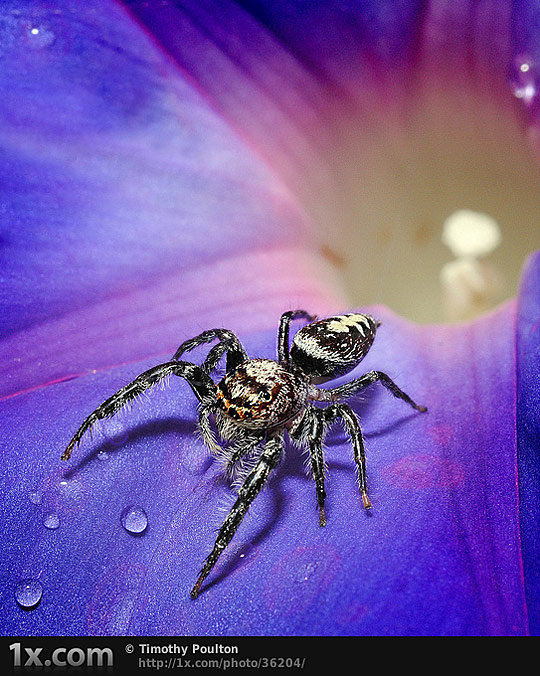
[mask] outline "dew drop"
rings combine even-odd
[[[185,450],[182,454],[180,462],[181,462],[183,468],[192,474],[204,474],[208,467],[211,463],[211,459],[203,448],[191,448]]]
[[[43,521],[43,525],[47,528],[51,530],[56,530],[60,525],[60,520],[57,514],[51,513],[46,516]]]
[[[249,545],[247,546],[242,548],[239,554],[238,553],[239,558],[244,559],[248,556],[249,556],[251,545]]]
[[[535,62],[529,55],[521,54],[514,59],[511,69],[510,76],[510,80],[512,91],[515,97],[521,100],[526,107],[531,106],[537,95],[538,83],[538,70]]]
[[[298,579],[299,582],[306,582],[313,576],[315,572],[317,567],[315,563],[309,561],[303,568],[300,572]]]
[[[41,599],[43,592],[43,588],[40,582],[36,579],[27,579],[20,582],[15,589],[15,597],[18,604],[25,609],[32,609],[37,606]]]
[[[72,500],[76,500],[80,498],[83,492],[82,486],[80,482],[76,480],[69,480],[62,479],[59,484],[60,492],[63,497]]]
[[[109,455],[106,451],[102,450],[100,452],[99,450],[98,456],[97,456],[100,461],[103,461],[108,460],[109,456]]]
[[[41,494],[37,491],[33,491],[29,493],[29,500],[32,504],[39,505],[41,502]]]
[[[242,568],[251,564],[257,557],[259,552],[257,547],[253,543],[248,543],[243,545],[239,547],[236,553],[238,563],[237,567]]]
[[[124,509],[121,516],[121,522],[124,528],[129,532],[135,534],[143,533],[146,529],[148,524],[148,518],[146,513],[142,507],[132,505]]]
[[[262,593],[265,602],[272,608],[280,607],[280,612],[284,615],[297,615],[316,601],[317,597],[337,575],[340,569],[340,557],[334,549],[320,542],[309,547],[301,547],[287,551],[269,572],[267,576]]]
[[[128,442],[130,433],[129,428],[126,428],[126,421],[121,419],[114,419],[116,420],[109,421],[105,430],[104,431],[105,437],[104,450],[114,451],[121,448],[123,446]]]
[[[26,30],[26,36],[28,44],[33,48],[38,49],[45,48],[53,44],[56,38],[55,34],[45,26],[41,25],[31,25]]]

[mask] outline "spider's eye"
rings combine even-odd
[[[270,401],[272,397],[271,393],[265,388],[261,387],[258,391],[258,395],[261,400],[266,401]]]

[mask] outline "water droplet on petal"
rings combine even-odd
[[[237,550],[236,555],[238,563],[237,565],[237,569],[243,568],[251,564],[257,557],[259,553],[258,547],[251,543],[241,545]]]
[[[47,515],[43,521],[43,525],[47,528],[51,530],[56,530],[60,525],[60,520],[57,514],[52,513]]]
[[[126,444],[129,438],[129,433],[127,430],[123,430],[119,433],[108,440],[108,445],[112,448],[119,448]]]
[[[340,569],[340,557],[334,549],[319,542],[317,545],[297,548],[286,552],[271,570],[267,576],[262,595],[266,603],[272,608],[279,608],[279,612],[285,615],[297,615],[311,605],[336,576]]]
[[[521,54],[516,57],[513,62],[510,73],[510,83],[514,96],[522,101],[525,106],[531,106],[537,94],[538,84],[538,70],[535,62],[529,55]]]
[[[182,452],[180,460],[182,467],[190,473],[196,475],[205,473],[211,463],[211,459],[208,454],[208,453],[204,447],[193,447],[186,449]]]
[[[68,480],[60,480],[59,488],[62,496],[69,499],[76,499],[80,498],[83,492],[82,486],[80,482],[76,480]]]
[[[40,582],[35,579],[27,579],[20,582],[15,589],[15,597],[18,604],[25,609],[33,609],[41,600],[43,592],[43,588]]]
[[[37,491],[33,491],[29,493],[29,499],[31,503],[37,505],[41,503],[41,494]]]
[[[252,545],[248,545],[241,548],[238,555],[240,559],[244,559],[249,556],[250,552],[250,551],[253,547]]]
[[[97,456],[100,461],[103,461],[108,460],[109,456],[109,454],[105,451],[101,450],[100,452],[99,450],[98,456]]]
[[[136,534],[142,533],[146,530],[148,523],[148,518],[144,509],[138,506],[128,506],[122,513],[121,518],[121,522],[123,526],[128,532]]]
[[[26,30],[26,36],[28,44],[35,49],[40,49],[45,48],[53,44],[56,38],[55,34],[45,26],[41,25],[31,25]]]
[[[309,561],[301,570],[298,579],[299,582],[305,582],[312,578],[315,572],[317,567],[315,563]]]

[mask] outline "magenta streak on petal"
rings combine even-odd
[[[316,198],[317,189],[329,189],[348,160],[351,128],[359,139],[369,138],[375,129],[390,133],[386,127],[395,109],[406,130],[409,115],[417,103],[418,90],[441,87],[463,100],[463,112],[467,111],[467,97],[481,93],[500,107],[513,103],[506,77],[512,49],[510,28],[512,9],[511,2],[462,0],[425,3],[413,2],[313,3],[212,0],[203,3],[193,0],[156,6],[137,0],[124,3],[184,71],[189,73],[221,113],[281,175],[299,193]]]
[[[493,96],[497,95],[493,87],[502,84],[506,77],[508,64],[511,56],[511,33],[510,26],[512,11],[512,3],[493,0],[479,3],[474,0],[441,0],[427,4],[423,19],[421,47],[425,65],[429,68],[439,70],[439,74],[453,75],[454,81],[456,72],[460,72],[460,79],[473,83],[486,94]]]

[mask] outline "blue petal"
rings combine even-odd
[[[240,528],[235,539],[214,570],[198,600],[192,601],[188,594],[232,496],[202,444],[193,434],[197,407],[188,385],[179,380],[105,425],[93,440],[86,439],[67,470],[58,457],[84,416],[109,395],[155,361],[147,361],[80,378],[4,401],[1,432],[4,443],[2,538],[9,545],[3,558],[2,625],[7,632],[23,634],[438,634],[524,634],[528,632],[521,558],[516,477],[514,324],[515,306],[512,302],[481,321],[458,327],[417,327],[378,307],[374,311],[383,321],[377,340],[362,369],[383,369],[430,411],[420,415],[375,387],[353,407],[360,415],[368,445],[369,477],[373,513],[364,513],[357,487],[350,444],[337,429],[328,442],[328,527],[320,529],[316,518],[314,487],[303,471],[303,458],[293,449]],[[38,578],[44,589],[42,602],[32,612],[16,607],[13,591],[20,580]],[[140,537],[127,532],[121,522],[122,511],[131,504],[145,509],[150,525]],[[244,338],[253,355],[273,357],[274,332]],[[52,531],[42,524],[48,514],[57,514],[61,526]]]
[[[536,254],[529,259],[524,275],[517,311],[518,322],[517,326],[516,347],[518,369],[516,386],[517,410],[517,429],[518,451],[517,458],[519,482],[519,517],[520,521],[525,588],[531,634],[540,634],[540,583],[539,570],[540,552],[538,530],[540,511],[540,461],[538,455],[540,444],[540,389],[539,385],[540,359],[540,254]]]

